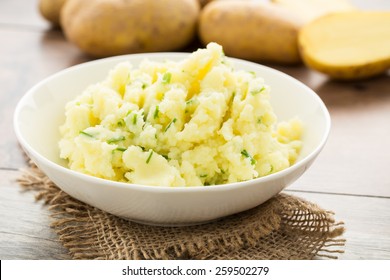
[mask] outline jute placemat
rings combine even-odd
[[[336,222],[333,217],[334,213],[322,209],[316,205],[300,198],[282,193],[256,208],[206,224],[193,226],[179,227],[161,227],[144,225],[124,220],[81,202],[71,197],[62,191],[41,172],[37,167],[32,165],[30,168],[23,170],[22,176],[18,181],[23,188],[35,191],[37,200],[42,200],[47,204],[52,217],[51,226],[58,235],[60,241],[69,251],[71,258],[76,259],[218,259],[233,259],[237,260],[256,259],[311,259],[319,257],[332,258],[337,258],[338,254],[343,253],[344,239],[340,237],[344,231],[343,222]]]

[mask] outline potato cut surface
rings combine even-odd
[[[320,18],[308,24],[300,31],[299,38],[300,51],[306,64],[311,67],[317,70],[328,74],[333,77],[343,79],[352,79],[369,77],[383,72],[390,67],[390,12],[344,12],[340,13],[332,14]]]

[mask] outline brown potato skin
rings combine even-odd
[[[303,23],[300,20],[283,8],[274,5],[250,1],[215,1],[207,5],[201,12],[200,21],[198,32],[203,45],[213,41],[222,45],[226,54],[231,56],[249,60],[273,62],[283,64],[296,64],[301,62],[297,44],[298,32]]]
[[[203,7],[207,5],[209,3],[215,0],[198,0],[200,4],[201,7]]]
[[[67,0],[40,0],[39,3],[39,10],[42,16],[52,24],[52,25],[57,27],[60,26],[60,12],[63,6]]]
[[[198,0],[158,0],[90,0],[86,1],[74,0],[68,0],[61,13],[61,24],[67,39],[75,44],[86,53],[95,57],[101,57],[132,53],[167,51],[177,50],[185,46],[193,40],[196,33],[196,26],[200,9]]]

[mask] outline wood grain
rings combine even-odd
[[[390,174],[389,170],[390,160],[390,75],[385,75],[368,81],[349,83],[340,83],[328,81],[314,88],[326,104],[330,112],[332,121],[332,127],[329,139],[323,151],[307,173],[291,187],[292,189],[354,194],[384,196],[390,196]]]
[[[317,204],[323,208],[330,210],[336,213],[335,218],[338,221],[344,221],[346,230],[343,236],[347,241],[344,249],[345,253],[340,255],[340,259],[390,259],[390,198],[381,198],[360,196],[348,195],[321,194],[315,193],[307,193],[299,191],[286,191],[287,193],[307,199],[307,200]]]
[[[59,242],[56,235],[49,226],[49,213],[45,205],[36,203],[32,192],[22,192],[20,187],[15,184],[15,180],[20,175],[20,171],[8,171],[0,170],[0,212],[3,216],[0,220],[0,259],[68,259],[69,255]],[[308,193],[297,191],[288,191],[287,193],[304,198],[336,213],[335,219],[345,222],[346,231],[344,236],[347,240],[344,254],[340,255],[340,259],[390,259],[390,198],[371,198],[347,195],[339,195]]]
[[[40,203],[36,203],[33,192],[22,192],[22,189],[14,182],[20,173],[19,171],[0,170],[0,211],[1,215],[0,222],[0,259],[68,259],[67,251],[59,243],[56,235],[49,226],[49,213],[46,208]]]
[[[60,31],[56,30],[49,30],[45,32],[27,31],[4,28],[0,27],[0,37],[8,44],[0,44],[0,121],[0,129],[2,137],[0,137],[0,168],[16,168],[24,165],[25,160],[21,155],[13,129],[13,124],[12,120],[15,107],[20,98],[33,86],[41,80],[56,72],[68,67],[88,60],[89,58],[84,55],[75,47],[66,41]]]

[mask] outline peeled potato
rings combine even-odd
[[[60,12],[66,0],[40,0],[39,3],[39,10],[42,16],[50,22],[55,26],[59,26],[60,24]]]
[[[61,13],[61,25],[68,40],[74,43],[83,51],[93,56],[98,57],[143,52],[170,51],[180,49],[192,41],[196,32],[196,26],[200,8],[197,0],[126,0],[90,0],[86,1],[76,0],[68,0]]]
[[[287,64],[292,64],[300,62],[300,58],[297,41],[298,31],[302,24],[301,20],[283,8],[275,5],[253,1],[214,1],[205,6],[201,13],[199,27],[199,33],[201,40],[204,44],[211,42],[216,42],[222,45],[226,54],[230,56],[257,61],[266,61]]]
[[[341,79],[348,80],[365,78],[377,75],[385,71],[390,68],[390,12],[356,12],[346,12],[331,14],[320,18],[304,26],[300,32],[299,37],[299,43],[301,54],[305,63],[310,67],[326,74],[336,79]]]

